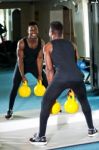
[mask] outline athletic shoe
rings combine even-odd
[[[37,146],[42,145],[46,145],[47,144],[46,137],[44,136],[40,137],[36,134],[34,134],[33,138],[31,138],[29,139],[30,143],[34,145],[39,145]]]
[[[12,117],[13,111],[12,110],[8,110],[7,113],[7,115],[5,115],[6,120],[7,119],[11,119]]]
[[[92,137],[96,135],[98,132],[98,130],[96,129],[89,129],[88,132],[88,136]]]

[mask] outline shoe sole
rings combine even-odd
[[[7,118],[5,117],[6,120],[10,120],[13,119],[13,116],[9,117],[11,118]]]
[[[46,142],[33,142],[29,141],[32,145],[41,146],[46,145],[48,143]]]
[[[98,134],[98,130],[96,133],[92,134],[93,135],[88,134],[89,137],[93,137],[97,135]]]

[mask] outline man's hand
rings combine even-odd
[[[41,80],[42,82],[42,76],[38,76],[38,81]]]
[[[23,75],[22,80],[23,84],[25,81],[28,82],[27,78],[24,76]]]

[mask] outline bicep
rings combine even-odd
[[[23,59],[24,55],[23,51],[24,47],[24,43],[22,42],[18,42],[17,47],[17,55],[18,59]]]
[[[38,57],[36,58],[43,58],[43,48],[45,44],[45,43],[41,38],[41,48],[38,54]]]
[[[53,66],[51,56],[49,52],[44,52],[44,58],[46,66],[46,67],[48,70],[52,70],[53,68]]]
[[[38,54],[38,57],[36,58],[43,58],[43,50],[41,49]]]

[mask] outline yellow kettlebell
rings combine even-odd
[[[28,85],[27,81],[24,81],[20,87],[19,86],[18,92],[19,96],[20,96],[24,98],[29,97],[31,94],[31,89]]]
[[[79,108],[79,105],[75,97],[75,95],[73,91],[71,90],[69,90],[68,94],[67,99],[64,105],[64,108],[67,113],[74,113],[78,112]]]
[[[40,80],[39,80],[34,88],[34,94],[37,96],[43,96],[45,93],[46,89],[44,85],[42,85],[42,81]]]
[[[61,110],[61,106],[59,102],[57,100],[52,107],[51,110],[51,114],[58,114]]]

